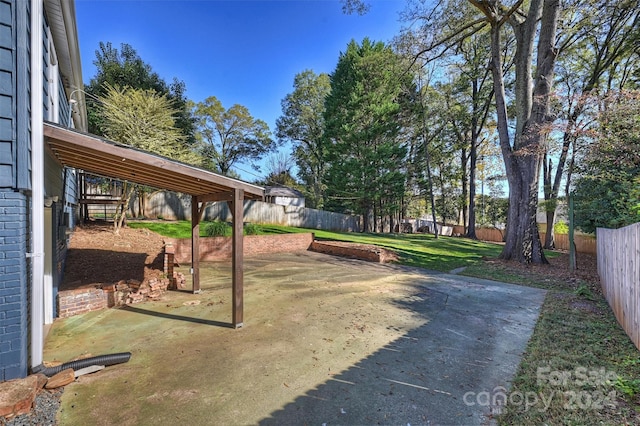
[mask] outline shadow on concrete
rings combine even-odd
[[[177,315],[143,309],[129,305],[125,305],[121,309],[128,312],[152,316],[160,318],[190,322],[200,324],[208,325],[225,328],[230,328],[235,329],[234,324],[219,321],[196,318],[188,316]]]
[[[493,415],[500,408],[491,406],[492,401],[478,398],[479,393],[487,391],[492,398],[509,387],[536,322],[545,291],[489,281],[441,275],[436,279],[427,279],[417,285],[411,295],[395,302],[424,319],[424,324],[407,332],[401,337],[383,347],[346,370],[332,375],[326,381],[260,421],[260,425],[303,424],[381,424],[478,425],[491,424]]]

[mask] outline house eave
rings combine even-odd
[[[71,0],[43,0],[51,32],[56,50],[59,69],[67,97],[70,98],[73,92],[77,91],[74,95],[74,99],[78,100],[76,105],[79,114],[74,116],[75,128],[87,132],[87,117],[84,97],[81,61],[76,21],[75,2]]]

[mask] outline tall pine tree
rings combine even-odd
[[[331,76],[331,91],[326,100],[325,119],[325,138],[330,147],[326,177],[327,205],[336,210],[364,215],[364,230],[375,230],[375,222],[370,219],[382,215],[381,207],[394,199],[401,199],[404,190],[405,178],[403,167],[406,156],[406,145],[398,140],[403,99],[411,86],[411,76],[402,65],[401,58],[382,42],[373,42],[367,38],[361,44],[351,41],[345,53],[341,53],[336,69]]]

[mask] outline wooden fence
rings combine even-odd
[[[602,228],[597,228],[597,265],[603,292],[618,321],[639,350],[640,348],[640,222],[627,227],[615,230]]]
[[[496,228],[481,228],[477,227],[476,230],[476,235],[478,239],[483,241],[498,242],[503,242],[503,235],[504,231]],[[464,227],[460,225],[454,225],[453,228],[453,235],[464,235],[465,233]]]
[[[586,234],[582,234],[576,233],[574,236],[574,242],[577,253],[582,253],[597,254],[597,241],[595,237],[591,235]],[[555,234],[554,237],[555,244],[555,248],[561,250],[569,251],[569,239],[567,234]],[[544,235],[541,235],[541,238],[544,238]]]
[[[260,201],[244,201],[244,221],[261,224],[273,224],[314,229],[350,232],[359,232],[361,228],[360,216],[347,215],[331,212],[294,206],[286,206],[273,204]],[[147,199],[145,212],[147,217],[154,217],[172,220],[191,220],[191,197],[165,191],[161,191],[151,194]],[[214,202],[208,204],[202,219],[209,221],[217,220],[226,221],[232,221],[232,216],[226,202]],[[132,213],[137,213],[138,204],[136,199],[132,199],[129,206]]]
[[[574,242],[577,253],[583,253],[596,254],[597,250],[596,239],[593,235],[577,233],[574,236]],[[480,241],[503,242],[504,232],[505,231],[494,228],[476,228],[476,235]],[[569,242],[567,234],[554,234],[555,249],[569,251]],[[460,225],[455,225],[453,228],[453,235],[464,235],[464,227]],[[541,238],[545,238],[541,229]]]

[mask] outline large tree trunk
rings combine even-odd
[[[472,91],[473,111],[471,127],[470,162],[469,195],[469,226],[466,234],[468,238],[477,239],[476,232],[476,216],[475,205],[476,187],[475,183],[477,167],[477,153],[479,133],[478,122],[478,100],[479,92],[477,79],[472,81]]]
[[[467,161],[468,155],[465,147],[461,151],[461,164],[462,168],[461,172],[462,196],[462,206],[463,226],[466,234],[472,222],[468,221],[468,215],[470,211],[471,200],[469,198],[469,203],[467,202],[469,195],[468,191],[469,185],[467,171]]]
[[[470,158],[470,164],[469,171],[470,169],[469,186],[469,223],[466,235],[468,238],[477,239],[476,232],[476,205],[475,201],[476,193],[476,187],[475,183],[477,163],[477,151],[476,142],[472,135]],[[475,134],[475,127],[474,132]]]
[[[511,259],[526,263],[547,263],[542,247],[536,220],[538,201],[539,174],[546,143],[546,126],[550,120],[548,112],[555,59],[555,40],[560,0],[536,0],[532,0],[525,20],[517,13],[508,18],[516,36],[516,51],[515,55],[516,75],[515,93],[516,97],[516,128],[512,147],[509,132],[504,80],[502,73],[502,66],[500,33],[503,16],[496,15],[497,10],[487,9],[483,10],[491,22],[492,72],[494,83],[500,144],[507,173],[509,188],[509,204],[505,245],[500,257],[504,259]],[[542,11],[538,40],[536,78],[532,86],[532,62],[537,23]],[[474,1],[477,6],[482,4]]]
[[[555,249],[554,231],[555,209],[554,210],[546,212],[546,222],[547,226],[545,236],[545,240],[544,249]]]
[[[545,160],[545,167],[548,167],[545,174],[544,181],[545,200],[552,205],[548,206],[547,215],[547,228],[544,247],[546,249],[553,249],[555,245],[553,228],[553,224],[555,220],[555,209],[558,199],[560,186],[569,150],[572,145],[577,118],[581,114],[584,107],[583,101],[579,99],[579,103],[573,111],[569,111],[567,123],[564,132],[562,148],[556,169],[554,178],[552,183],[551,177],[552,171],[552,164],[549,160],[548,166]],[[568,175],[567,179],[570,184],[570,178]]]
[[[509,190],[509,206],[508,211],[505,244],[500,257],[509,260],[515,260],[525,263],[547,263],[543,250],[539,234],[536,218],[538,203],[538,171],[540,167],[540,160],[536,160],[536,155],[518,156],[511,154],[512,173],[508,174]]]

